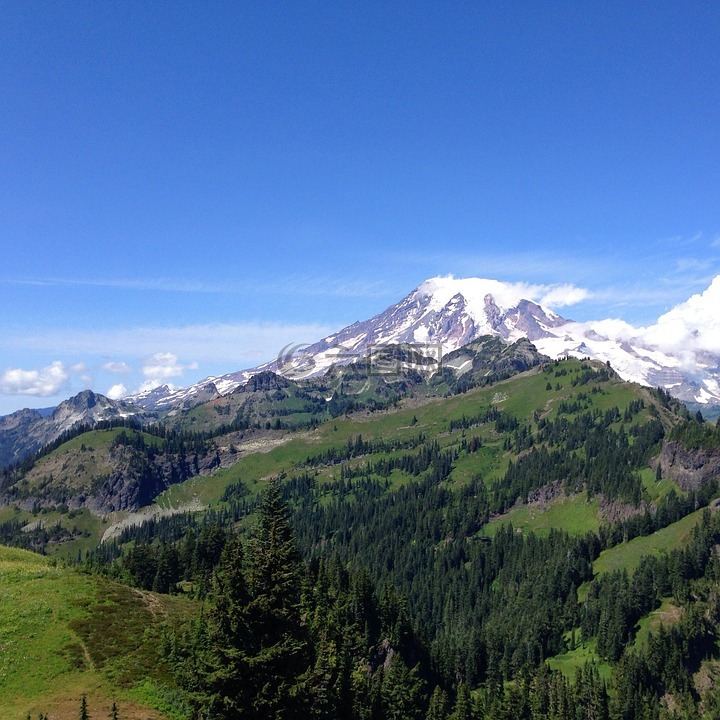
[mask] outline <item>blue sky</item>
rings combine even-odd
[[[589,291],[586,301],[556,310],[577,320],[614,316],[641,325],[706,287],[720,271],[720,54],[717,50],[720,7],[717,3],[463,2],[30,2],[6,0],[0,8],[0,412],[52,405],[85,387],[133,391],[156,378],[179,385],[268,361],[288,342],[308,342],[396,302],[428,277],[449,274],[553,285],[569,283]]]

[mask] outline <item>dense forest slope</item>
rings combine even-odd
[[[457,353],[457,369],[429,379],[408,374],[385,404],[377,404],[382,386],[367,368],[344,369],[336,389],[339,405],[287,421],[294,413],[276,415],[280,422],[253,420],[199,405],[167,425],[104,427],[73,437],[4,472],[0,530],[3,541],[69,559],[91,574],[180,603],[194,619],[181,630],[163,631],[162,650],[170,671],[156,682],[178,700],[177,713],[201,712],[213,717],[440,718],[715,718],[720,705],[718,652],[720,516],[717,512],[719,431],[664,393],[622,382],[607,365],[575,360],[547,362],[526,347],[509,348],[492,340]],[[288,409],[290,385],[268,372],[240,394]],[[132,504],[109,499],[108,486],[137,487]],[[145,668],[128,685],[137,688],[152,674]],[[216,425],[212,417],[227,417],[243,425]]]

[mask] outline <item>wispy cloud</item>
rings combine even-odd
[[[327,325],[316,324],[248,323],[230,324],[212,323],[174,327],[154,327],[150,326],[120,329],[92,330],[65,328],[33,333],[0,336],[0,346],[56,353],[60,355],[87,357],[133,357],[141,360],[159,353],[171,353],[178,358],[190,358],[196,362],[232,363],[232,369],[240,369],[245,363],[272,359],[278,351],[289,343],[313,342],[338,329]]]
[[[589,299],[593,294],[585,288],[578,287],[568,284],[552,286],[547,287],[539,300],[540,304],[553,308],[557,308],[575,305]]]
[[[676,236],[638,244],[628,243],[627,252],[609,252],[602,242],[586,240],[568,241],[562,251],[550,252],[542,247],[535,250],[514,251],[509,243],[498,242],[476,243],[470,250],[459,246],[434,253],[430,252],[403,254],[396,252],[388,258],[391,266],[411,266],[421,273],[430,270],[430,275],[452,274],[457,277],[480,277],[507,281],[556,284],[572,283],[589,287],[593,292],[602,290],[602,286],[627,285],[626,279],[642,279],[644,286],[650,288],[660,280],[677,277],[686,284],[688,280],[706,281],[720,272],[720,256],[716,251],[703,255],[700,251],[700,246],[720,247],[720,235],[709,243],[704,233],[699,232],[687,237]]]
[[[218,294],[245,295],[268,293],[283,295],[314,297],[374,297],[387,295],[388,291],[386,284],[376,279],[364,279],[335,277],[290,275],[265,280],[235,281],[203,281],[167,278],[95,278],[11,277],[0,278],[0,284],[45,287],[91,288],[173,293]]]
[[[576,250],[570,242],[567,249],[560,253],[551,253],[543,250],[518,252],[503,249],[503,242],[488,244],[469,251],[459,250],[404,255],[395,253],[386,259],[390,266],[411,267],[428,277],[440,274],[451,274],[457,277],[476,277],[499,280],[505,282],[524,282],[530,284],[562,285],[568,283],[587,286],[592,290],[599,277],[607,278],[610,283],[617,275],[619,264],[617,258],[611,257],[600,248],[590,250],[586,247]]]
[[[707,257],[700,258],[696,257],[680,257],[675,260],[675,268],[677,272],[682,274],[693,273],[705,273],[716,265],[716,261],[715,258]]]
[[[264,288],[289,294],[319,297],[344,297],[349,298],[372,297],[381,297],[389,295],[387,284],[376,279],[372,280],[354,279],[356,280],[332,278],[292,276],[281,281],[268,283]]]
[[[123,361],[109,361],[101,365],[101,368],[106,371],[115,374],[128,374],[132,372],[132,368],[128,364]]]
[[[0,279],[0,283],[12,285],[25,285],[47,287],[88,287],[124,290],[188,293],[227,293],[233,291],[231,287],[215,283],[206,283],[194,281],[162,278],[153,279],[105,278],[92,279],[60,278],[15,277]]]

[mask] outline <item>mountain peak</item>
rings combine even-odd
[[[616,321],[577,323],[562,317],[545,306],[567,306],[587,297],[587,291],[568,284],[550,286],[538,284],[504,282],[488,278],[439,276],[426,280],[400,301],[370,319],[357,322],[309,346],[295,346],[274,360],[256,368],[209,379],[189,388],[173,390],[159,389],[130,398],[144,408],[165,409],[198,393],[208,380],[213,380],[220,394],[227,394],[262,371],[270,371],[294,380],[322,375],[334,365],[344,365],[363,360],[391,345],[402,345],[413,352],[432,356],[440,366],[442,357],[482,336],[491,335],[512,343],[526,337],[542,353],[553,358],[568,356],[589,357],[608,363],[625,379],[647,385],[661,384],[682,400],[706,403],[720,401],[720,327],[715,309],[720,291],[720,276],[703,294],[695,296],[660,318],[657,325],[640,331],[624,324],[618,331]],[[685,361],[683,354],[690,347],[694,364]]]
[[[506,310],[516,305],[523,297],[524,286],[485,278],[456,278],[452,276],[430,278],[421,284],[411,295],[419,299],[430,298],[429,309],[437,310],[449,304],[452,299],[458,296],[462,297],[473,315],[482,313],[484,307],[490,300],[500,308]]]

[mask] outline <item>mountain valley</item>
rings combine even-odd
[[[369,328],[354,328],[286,361],[284,369],[259,368],[233,389],[215,381],[163,409],[118,403],[87,392],[52,413],[18,415],[0,478],[0,541],[13,547],[0,556],[2,646],[12,650],[0,674],[0,714],[20,720],[38,712],[62,720],[76,717],[80,694],[88,694],[93,718],[117,703],[121,718],[270,717],[302,713],[325,718],[503,718],[552,719],[714,718],[720,703],[720,512],[720,429],[666,391],[624,380],[612,362],[542,352],[566,321],[527,301],[508,307],[482,299],[482,313],[454,295],[418,305],[417,297]],[[43,616],[49,671],[19,690],[38,649],[17,602],[22,594],[45,598],[27,612]],[[336,341],[361,353],[323,369]],[[40,437],[43,427],[49,434],[19,457],[18,437]],[[439,338],[459,345],[439,355],[426,351]]]

